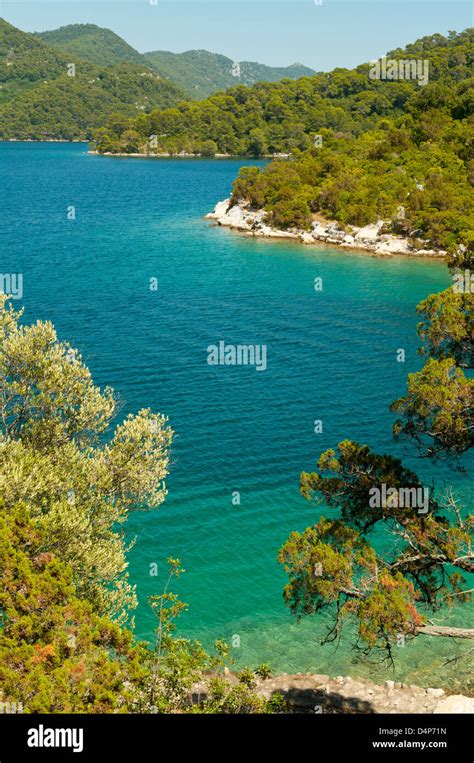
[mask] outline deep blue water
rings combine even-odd
[[[209,643],[215,638],[240,637],[240,647],[232,650],[239,665],[269,661],[277,671],[304,671],[387,676],[385,669],[354,661],[347,638],[339,647],[318,645],[325,618],[313,618],[296,625],[284,607],[281,594],[285,579],[275,557],[290,532],[315,522],[319,513],[298,495],[298,473],[311,468],[321,451],[348,437],[397,454],[403,452],[392,442],[390,403],[404,392],[407,372],[418,368],[415,306],[423,297],[448,285],[450,279],[443,263],[402,258],[377,259],[368,255],[250,238],[211,226],[202,217],[226,196],[243,160],[117,159],[87,155],[85,144],[1,143],[2,189],[0,212],[7,224],[0,272],[23,272],[25,321],[52,320],[60,336],[79,347],[98,385],[112,385],[124,400],[120,417],[147,406],[167,415],[175,432],[168,499],[159,511],[132,515],[127,530],[138,538],[130,558],[130,572],[141,602],[137,615],[137,634],[149,638],[154,623],[145,598],[162,590],[167,556],[180,557],[187,571],[176,588],[190,607],[181,620],[180,632]],[[414,683],[463,685],[468,672],[467,659],[446,667],[442,663],[463,649],[445,640],[421,638],[396,654],[396,676]],[[219,342],[268,345],[268,370],[259,373],[253,367],[212,367],[207,364],[207,346]],[[469,498],[465,478],[412,457],[407,462],[440,484],[453,484]],[[446,614],[447,622],[465,626],[468,610],[457,608]],[[406,364],[395,362],[398,347],[406,349]],[[324,434],[314,434],[314,419],[323,419]],[[323,293],[314,291],[314,278],[323,277]],[[148,573],[153,561],[160,565],[158,579]],[[232,506],[232,491],[241,493],[241,506]],[[158,278],[158,292],[149,291],[150,278]],[[76,220],[67,219],[69,206],[75,206]]]

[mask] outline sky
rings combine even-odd
[[[209,2],[197,0],[69,0],[0,0],[1,17],[24,31],[43,31],[74,23],[91,23],[113,30],[139,51],[166,50],[177,52],[192,49],[203,49],[226,55],[235,61],[251,60],[274,66],[284,66],[299,62],[319,71],[328,71],[337,66],[350,68],[383,55],[420,37],[438,32],[445,34],[450,30],[459,31],[473,25],[473,3],[468,0],[320,0],[284,0],[216,0]]]

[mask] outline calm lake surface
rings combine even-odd
[[[465,687],[472,667],[468,657],[448,665],[443,664],[469,647],[442,639],[421,638],[396,652],[396,670],[356,660],[348,636],[338,645],[319,645],[327,624],[325,616],[295,623],[281,600],[285,576],[275,557],[290,532],[314,524],[322,510],[299,497],[299,472],[311,469],[320,452],[348,437],[400,456],[404,452],[392,442],[390,403],[404,392],[407,372],[421,367],[417,346],[415,308],[420,299],[449,285],[449,275],[443,263],[396,258],[379,260],[368,255],[251,239],[210,225],[202,217],[229,194],[231,183],[245,160],[117,159],[87,155],[85,144],[2,143],[0,147],[2,170],[1,215],[6,224],[0,272],[24,273],[24,320],[51,319],[62,337],[79,348],[99,385],[112,385],[124,400],[120,417],[147,406],[167,415],[175,432],[168,499],[159,511],[133,514],[126,530],[137,541],[130,555],[130,574],[140,599],[135,628],[140,637],[150,638],[154,623],[145,598],[163,590],[167,556],[179,557],[187,571],[174,588],[190,606],[180,622],[179,633],[210,643],[217,638],[241,642],[232,652],[239,665],[269,662],[276,672],[310,671],[400,679],[412,683]],[[207,364],[207,346],[218,342],[267,345],[268,367],[264,373],[250,367],[212,367]],[[426,479],[442,487],[452,483],[471,507],[473,494],[463,476],[418,459],[410,450],[405,460]],[[472,605],[436,614],[436,622],[472,627]],[[406,364],[395,362],[398,348],[406,349]],[[314,420],[323,420],[324,433],[314,434]],[[323,293],[314,291],[314,278],[323,278]],[[233,491],[240,491],[240,507],[232,504]],[[158,278],[158,292],[150,291],[150,278]],[[158,577],[150,576],[151,564],[158,563]],[[67,219],[70,206],[75,207],[75,220]]]

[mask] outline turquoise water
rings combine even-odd
[[[469,658],[444,666],[445,662],[468,648],[448,640],[421,638],[397,652],[395,671],[355,660],[347,637],[338,648],[320,645],[326,618],[311,618],[297,625],[284,607],[281,592],[286,579],[275,558],[290,532],[316,522],[319,512],[298,495],[298,473],[311,468],[321,451],[347,437],[402,455],[391,439],[389,403],[404,391],[407,372],[421,367],[417,351],[415,305],[426,295],[449,285],[448,273],[442,263],[395,258],[379,260],[367,255],[251,239],[210,225],[202,218],[229,190],[243,160],[132,160],[89,156],[83,144],[0,144],[2,179],[1,216],[8,223],[0,272],[23,272],[25,320],[51,319],[62,337],[78,346],[99,385],[112,385],[124,399],[120,417],[147,405],[167,415],[175,432],[168,499],[159,511],[132,515],[128,524],[129,535],[138,538],[130,557],[130,572],[141,602],[136,618],[138,636],[149,638],[154,624],[145,597],[162,590],[168,556],[180,557],[187,572],[175,587],[190,608],[181,620],[180,633],[211,643],[214,638],[241,638],[233,654],[239,665],[269,661],[276,671],[308,671],[396,678],[414,683],[466,687]],[[268,369],[208,366],[206,348],[219,342],[268,345]],[[411,451],[406,461],[439,485],[454,484],[473,505],[465,477],[416,459]],[[472,608],[460,607],[436,618],[461,627],[472,621]],[[314,419],[323,419],[324,434],[314,434]],[[406,350],[406,364],[396,363],[397,348]],[[323,277],[323,293],[314,292],[314,278]],[[241,506],[232,505],[232,491],[240,491]],[[158,278],[158,292],[149,291],[150,278]],[[152,563],[159,564],[158,578],[148,574]],[[75,206],[75,221],[66,218],[69,206]]]

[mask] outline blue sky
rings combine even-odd
[[[314,0],[218,0],[209,3],[198,0],[103,0],[92,2],[85,0],[4,0],[1,4],[3,18],[25,31],[42,31],[73,23],[93,23],[113,30],[141,52],[159,49],[177,52],[198,48],[222,53],[237,61],[252,60],[272,65],[288,65],[295,62],[301,62],[317,70],[329,70],[337,66],[351,67],[382,55],[387,51],[434,32],[459,31],[473,24],[471,0],[444,0],[440,2],[425,0],[322,0],[322,5],[316,5]]]

